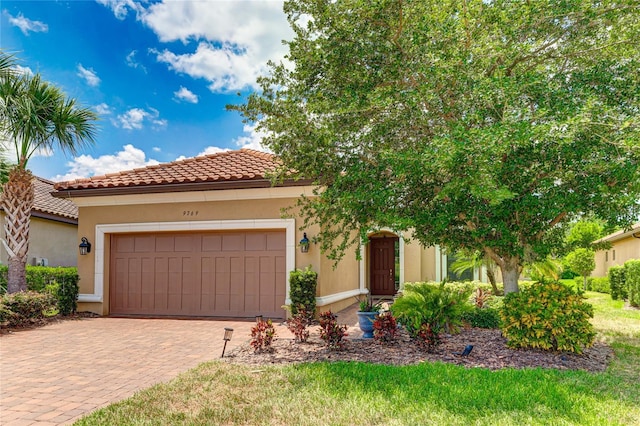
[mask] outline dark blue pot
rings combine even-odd
[[[373,338],[373,323],[378,312],[366,312],[358,311],[357,313],[359,321],[359,326],[363,333],[363,338]]]

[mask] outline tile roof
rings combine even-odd
[[[115,173],[70,181],[57,183],[54,188],[58,191],[152,186],[162,185],[225,182],[248,182],[268,179],[265,174],[274,170],[279,164],[276,158],[273,154],[247,149],[229,151],[192,158]]]
[[[54,182],[38,177],[34,177],[34,186],[35,194],[33,210],[43,213],[55,215],[77,220],[78,218],[78,208],[73,202],[67,199],[56,198],[51,195],[54,189]]]

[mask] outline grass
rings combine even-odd
[[[412,425],[417,424],[478,425],[640,425],[640,310],[625,309],[622,302],[611,301],[609,296],[596,293],[586,293],[595,310],[594,324],[599,333],[598,338],[608,341],[617,356],[606,372],[595,374],[579,371],[561,371],[540,369],[491,371],[484,369],[469,369],[442,363],[424,363],[419,365],[398,367],[357,363],[315,363],[282,367],[256,368],[213,362],[203,364],[168,383],[158,385],[138,393],[133,397],[100,410],[78,421],[78,425],[128,424],[153,425],[176,424],[193,425],[232,424],[255,425]]]

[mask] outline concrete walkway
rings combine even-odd
[[[227,346],[227,352],[248,341],[253,321],[174,320],[164,319],[92,318],[88,319],[63,321],[40,328],[0,336],[0,426],[35,425],[41,426],[73,423],[77,419],[99,408],[129,397],[138,391],[169,380],[203,362],[219,359],[223,348],[224,327],[234,328],[233,338]],[[360,338],[354,306],[339,313],[338,322],[349,324],[349,338]],[[292,337],[285,326],[277,325],[277,333],[280,338]]]

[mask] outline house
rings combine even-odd
[[[34,205],[31,214],[29,238],[28,264],[46,266],[76,266],[78,251],[77,229],[78,219],[78,210],[74,203],[68,199],[52,197],[51,193],[54,189],[54,182],[38,177],[34,177],[34,188],[35,192]],[[0,264],[8,264],[8,254],[4,244],[0,244]],[[4,224],[6,219],[4,211],[0,208],[0,225],[4,231]]]
[[[303,222],[299,217],[282,217],[282,209],[292,206],[301,195],[313,195],[310,181],[289,181],[273,186],[267,176],[279,164],[273,155],[253,150],[244,149],[199,157],[91,178],[56,184],[54,197],[72,200],[79,208],[79,237],[86,237],[91,246],[91,251],[77,260],[80,282],[79,309],[106,315],[125,315],[240,318],[261,315],[274,318],[284,317],[283,305],[290,303],[288,275],[292,270],[310,265],[318,273],[317,304],[319,309],[336,311],[354,303],[356,297],[370,292],[376,295],[392,295],[401,281],[440,280],[447,272],[447,256],[436,247],[423,248],[416,242],[406,243],[401,235],[388,230],[371,234],[367,245],[360,248],[362,261],[351,251],[336,266],[311,242],[308,252],[302,252],[299,242],[306,235],[312,240],[318,228],[300,229]]]
[[[600,250],[596,252],[595,257],[596,268],[591,275],[595,277],[602,277],[607,276],[609,267],[616,265],[623,265],[627,260],[634,259],[640,259],[640,221],[632,226],[630,230],[623,230],[613,233],[598,240],[595,242],[609,242],[612,246],[607,250]]]

